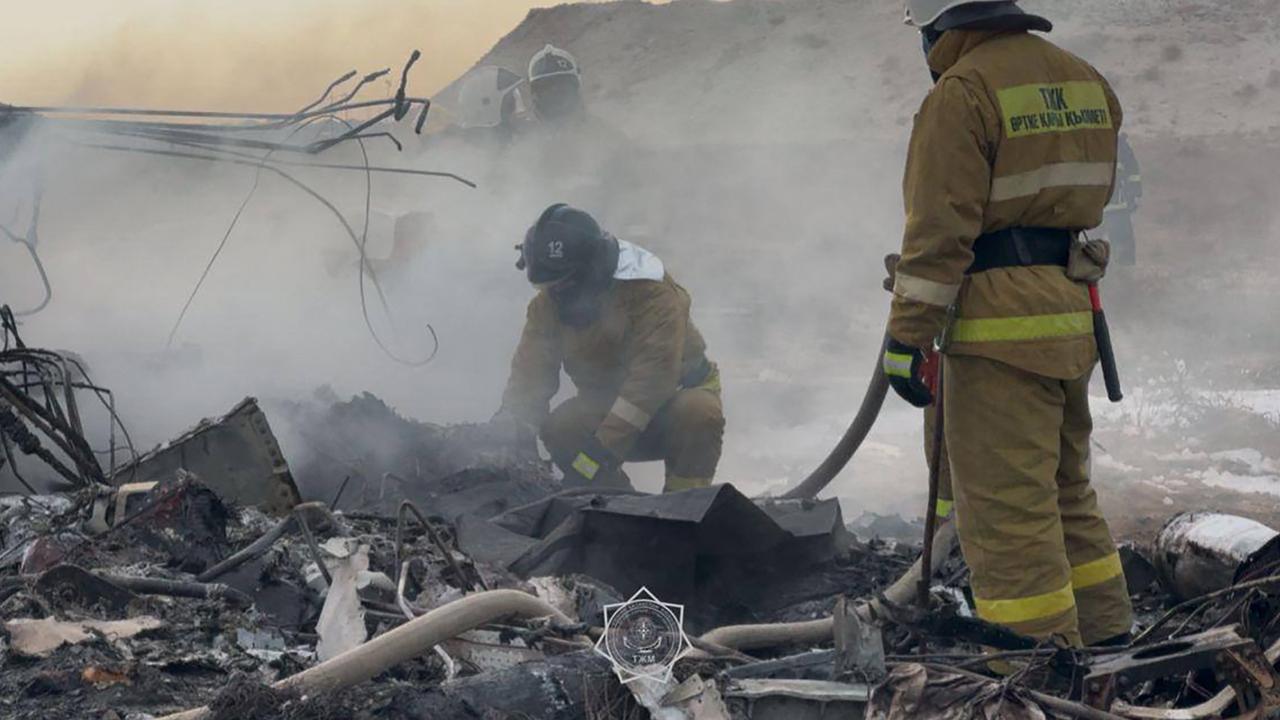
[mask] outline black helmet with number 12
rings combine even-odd
[[[558,307],[562,320],[573,325],[581,325],[594,320],[597,309],[595,300],[610,285],[618,264],[619,248],[617,240],[602,229],[591,215],[561,202],[548,207],[526,233],[524,241],[519,247],[521,254],[516,267],[524,270],[530,283],[547,290]]]

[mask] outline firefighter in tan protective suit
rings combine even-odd
[[[710,485],[720,457],[724,425],[718,369],[707,359],[705,342],[690,318],[690,295],[667,274],[660,258],[603,231],[589,213],[561,204],[549,207],[525,236],[519,265],[539,292],[529,305],[526,324],[517,349],[497,422],[539,434],[569,486],[630,487],[621,466],[624,461],[664,460],[666,467],[666,493]],[[549,403],[559,388],[562,367],[577,388],[578,394],[549,412]]]
[[[920,28],[935,85],[915,119],[904,183],[906,223],[901,259],[897,266],[885,370],[898,393],[920,407],[931,404],[933,383],[922,371],[936,347],[943,349],[944,425],[959,533],[979,616],[1037,638],[1061,637],[1073,645],[1121,642],[1131,628],[1132,612],[1119,557],[1090,481],[1088,384],[1097,356],[1086,277],[1106,263],[1095,244],[1086,254],[1079,232],[1099,225],[1114,182],[1121,108],[1107,81],[1091,65],[1028,31],[1049,31],[1053,25],[1005,0],[909,0],[909,21]]]

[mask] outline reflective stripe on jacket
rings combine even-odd
[[[1063,268],[1054,266],[999,268],[965,277],[973,258],[973,243],[980,235],[1009,227],[1088,228],[1099,226],[1115,180],[1117,134],[1122,120],[1120,105],[1106,80],[1088,63],[1031,33],[953,30],[945,33],[929,55],[930,67],[942,75],[915,118],[904,183],[906,226],[889,330],[898,341],[928,348],[946,323],[948,305],[958,304],[949,352],[989,357],[1041,375],[1064,379],[1082,376],[1096,359],[1087,287],[1067,279]]]

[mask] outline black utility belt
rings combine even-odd
[[[973,248],[975,258],[965,274],[974,274],[998,268],[1046,265],[1067,267],[1072,244],[1077,236],[1075,231],[1058,228],[1013,227],[982,235],[975,242]]]

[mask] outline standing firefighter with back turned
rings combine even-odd
[[[531,440],[537,430],[569,486],[630,487],[620,465],[625,461],[665,460],[667,493],[711,484],[720,456],[724,425],[718,368],[707,359],[705,342],[690,318],[691,296],[667,274],[662,261],[650,252],[605,233],[588,213],[559,203],[548,208],[526,235],[518,264],[539,291],[529,305],[526,324],[512,363],[511,375],[496,422]],[[562,366],[579,393],[549,412],[549,403],[559,390]]]
[[[916,405],[930,405],[935,379],[922,376],[936,347],[942,351],[943,420],[956,501],[956,519],[979,616],[1036,638],[1060,637],[1073,645],[1121,642],[1130,630],[1132,613],[1118,553],[1090,482],[1089,379],[1099,356],[1089,284],[1100,278],[1108,257],[1105,243],[1082,241],[1081,231],[1099,225],[1114,183],[1121,108],[1109,84],[1091,65],[1028,31],[1049,32],[1053,25],[1006,0],[908,0],[908,20],[920,29],[935,85],[916,117],[904,181],[906,224],[901,259],[897,266],[885,369],[897,391]]]

